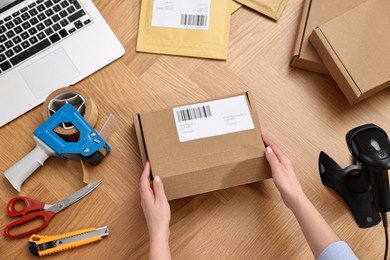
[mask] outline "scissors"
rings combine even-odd
[[[25,236],[30,235],[45,228],[53,217],[57,213],[71,205],[81,199],[92,191],[101,184],[101,180],[97,180],[92,183],[87,185],[64,199],[59,201],[55,204],[46,204],[42,202],[31,199],[27,197],[16,197],[10,200],[8,204],[7,210],[8,216],[14,217],[21,216],[21,218],[13,222],[6,226],[4,230],[5,234],[8,238],[20,238]],[[18,234],[11,234],[10,230],[18,226],[21,226],[40,219],[44,222],[39,226]],[[23,203],[23,209],[19,210],[15,208],[16,203]]]

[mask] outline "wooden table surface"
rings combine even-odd
[[[349,105],[332,78],[289,67],[303,0],[290,0],[279,21],[275,22],[258,13],[243,7],[232,15],[229,52],[227,61],[139,53],[135,51],[137,37],[140,1],[128,0],[93,0],[126,49],[124,56],[75,85],[89,93],[97,104],[99,113],[96,129],[100,129],[110,113],[116,116],[116,125],[108,141],[112,148],[111,154],[97,167],[89,168],[88,180],[102,179],[103,184],[85,198],[58,214],[40,235],[54,235],[90,227],[108,226],[111,234],[99,242],[50,256],[45,259],[148,259],[148,233],[140,204],[139,179],[143,166],[141,161],[132,117],[134,113],[151,111],[189,102],[196,102],[249,90],[256,104],[263,132],[276,142],[291,159],[304,190],[313,203],[342,239],[346,240],[361,259],[379,259],[383,257],[385,236],[381,224],[369,229],[358,228],[346,204],[335,192],[322,185],[317,167],[319,152],[324,150],[344,167],[352,162],[345,141],[345,134],[354,127],[368,123],[375,123],[390,133],[390,93],[388,89],[353,106]],[[260,182],[176,200],[170,202],[172,212],[170,245],[173,259],[313,259],[312,254],[291,212],[285,206],[271,179]],[[0,178],[0,221],[2,228],[12,220],[5,212],[8,199],[21,195],[52,203],[83,187],[83,172],[79,161],[67,161],[53,156],[24,183],[21,193],[16,192],[2,174]],[[43,122],[41,105],[0,129],[0,172],[2,173],[35,147],[31,132]],[[33,259],[27,248],[27,238],[7,239],[3,233],[0,237],[0,259]]]

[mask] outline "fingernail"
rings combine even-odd
[[[154,176],[154,181],[156,182],[160,182],[161,180],[159,176]]]
[[[272,153],[272,148],[269,146],[266,147],[266,152],[268,153]]]

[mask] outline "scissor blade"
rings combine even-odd
[[[98,186],[101,184],[101,180],[97,180],[92,183],[87,185],[64,199],[58,202],[51,207],[46,210],[52,211],[56,213],[64,209],[81,199],[92,191]]]

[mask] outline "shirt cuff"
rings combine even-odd
[[[345,260],[355,260],[359,259],[357,257],[349,246],[345,241],[340,240],[333,243],[326,247],[320,255],[319,254],[318,260],[336,260],[340,259]]]

